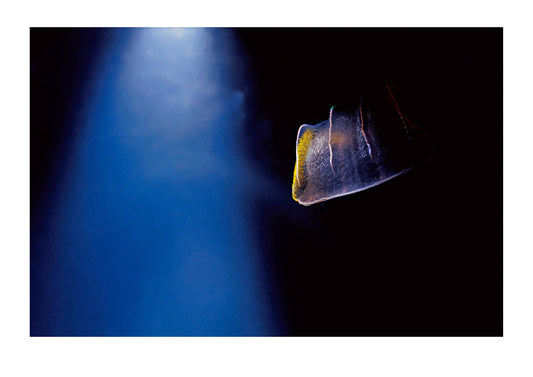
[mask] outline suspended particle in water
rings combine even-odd
[[[383,183],[409,170],[426,159],[428,154],[426,134],[409,121],[399,108],[397,101],[388,85],[386,91],[389,101],[386,107],[366,102],[363,98],[353,109],[340,109],[334,106],[330,110],[328,119],[314,125],[303,124],[299,129],[296,144],[296,161],[292,189],[292,198],[303,205],[309,205],[361,191]]]

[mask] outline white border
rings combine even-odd
[[[531,130],[532,53],[531,44],[530,9],[521,1],[449,1],[440,3],[424,1],[327,1],[311,7],[309,1],[274,1],[261,3],[240,1],[180,2],[173,1],[117,2],[99,0],[85,3],[68,1],[12,2],[2,5],[0,34],[2,50],[1,90],[2,110],[0,160],[2,174],[0,267],[1,307],[0,336],[2,348],[0,374],[6,376],[19,375],[58,376],[159,375],[210,376],[214,375],[293,376],[522,376],[533,376],[532,317],[532,225]],[[77,338],[41,339],[28,337],[29,311],[28,295],[29,289],[29,156],[28,71],[29,26],[504,26],[505,64],[505,315],[504,338],[144,338]]]

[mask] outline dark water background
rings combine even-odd
[[[503,335],[502,221],[503,173],[502,140],[503,54],[502,29],[32,29],[30,58],[31,174],[30,334],[39,335]],[[373,189],[306,208],[291,199],[296,133],[302,123],[314,124],[326,119],[331,105],[347,105],[391,81],[398,90],[398,103],[410,120],[424,128],[435,142],[432,162]]]

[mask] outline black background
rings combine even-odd
[[[30,33],[30,203],[32,212],[38,212],[42,206],[48,206],[54,191],[48,192],[54,181],[60,180],[67,153],[67,146],[81,129],[71,126],[82,120],[83,113],[78,110],[83,109],[85,100],[83,94],[86,87],[90,84],[93,67],[107,42],[111,39],[113,34],[107,29],[96,28],[82,29],[60,28],[31,28]]]
[[[277,181],[286,183],[287,193],[280,199],[258,194],[249,206],[255,220],[250,229],[258,238],[273,295],[280,298],[279,310],[285,322],[287,335],[422,335],[499,336],[503,334],[503,113],[503,29],[236,29],[237,35],[249,60],[249,73],[253,78],[254,97],[247,99],[246,106],[254,116],[241,135],[246,155],[259,171]],[[330,106],[353,103],[366,93],[383,87],[387,82],[395,84],[399,105],[410,119],[429,133],[434,141],[434,154],[430,163],[373,189],[308,207],[302,207],[290,198],[296,134],[301,123],[314,124],[326,119]],[[62,146],[73,131],[66,126],[74,120],[68,109],[79,107],[85,77],[108,34],[102,29],[80,30],[52,29],[36,33],[34,28],[31,34],[31,211],[37,210],[54,172],[50,167],[60,161]]]
[[[497,29],[240,29],[257,86],[259,112],[271,121],[262,128],[257,122],[250,124],[262,137],[248,137],[249,154],[258,167],[289,184],[294,166],[294,142],[300,123],[314,124],[327,119],[330,105],[357,103],[360,96],[383,87],[388,82],[396,86],[399,105],[409,118],[432,136],[435,151],[431,163],[373,189],[307,207],[300,206],[294,202],[275,206],[268,199],[260,198],[256,201],[257,232],[273,273],[273,283],[281,295],[289,333],[293,335],[427,335],[474,336],[503,334],[503,242],[502,238],[503,178],[502,124],[503,80],[503,30]]]

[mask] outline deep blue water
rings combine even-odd
[[[245,113],[243,104],[245,93],[250,87],[235,84],[243,81],[244,71],[234,68],[246,66],[229,31],[198,29],[123,29],[114,31],[101,47],[78,106],[73,109],[72,135],[64,148],[62,161],[56,161],[56,182],[50,183],[47,203],[32,211],[31,335],[276,335],[281,331],[264,271],[259,261],[257,242],[249,231],[249,194],[258,181],[243,155],[241,135]]]

